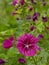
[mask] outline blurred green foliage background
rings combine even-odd
[[[11,35],[15,35],[17,37],[21,35],[27,31],[28,32],[37,36],[39,32],[40,33],[41,33],[46,37],[44,39],[39,42],[39,46],[42,47],[42,50],[40,54],[38,55],[37,56],[38,60],[37,58],[38,62],[38,65],[49,65],[49,39],[47,41],[46,38],[49,38],[49,31],[45,34],[43,32],[44,26],[42,22],[41,24],[41,20],[40,17],[38,23],[36,23],[37,30],[33,31],[30,32],[29,27],[30,29],[30,20],[29,22],[26,20],[21,20],[17,21],[16,18],[18,15],[14,16],[13,16],[10,14],[14,11],[15,7],[12,6],[12,4],[13,0],[0,0],[0,58],[4,58],[4,59],[9,61],[10,62],[5,65],[18,65],[17,60],[19,56],[19,54],[16,54],[19,52],[14,48],[12,48],[8,50],[8,52],[3,49],[2,47],[2,43],[4,39],[9,37]],[[37,11],[41,14],[41,16],[46,14],[43,13],[47,13],[48,19],[49,17],[49,0],[45,0],[47,1],[47,5],[44,7],[42,6],[40,0],[36,0],[38,1],[38,5],[34,6],[34,5],[32,6],[36,9],[34,10]],[[33,58],[32,61],[28,59],[27,60],[27,65],[35,65],[33,64],[32,64]],[[49,19],[48,22],[45,24],[49,26]],[[24,12],[24,15],[28,13],[27,11],[25,14]],[[29,13],[32,15],[33,12]],[[40,61],[39,58],[40,58],[42,57],[42,58]],[[19,12],[21,12],[20,9]],[[28,2],[27,0],[25,1]],[[12,57],[12,61],[11,59]],[[26,9],[25,10],[26,12]],[[20,56],[21,58],[21,55]]]

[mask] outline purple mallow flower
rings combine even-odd
[[[19,64],[24,63],[26,62],[24,58],[19,58],[18,61]]]
[[[33,26],[32,26],[30,27],[30,31],[32,31],[36,28]]]
[[[38,20],[38,16],[39,16],[41,15],[37,12],[35,12],[32,17],[33,21],[37,21]]]
[[[10,38],[4,40],[3,43],[3,48],[8,49],[12,47],[13,46],[14,38],[12,35]]]
[[[43,22],[47,22],[48,20],[49,19],[45,16],[42,16],[42,20]]]
[[[3,65],[5,62],[3,59],[0,59],[0,64]]]
[[[25,4],[25,0],[20,0],[20,4],[23,5]]]
[[[18,4],[18,0],[14,0],[12,4],[12,5],[16,6],[14,5]]]
[[[20,53],[24,55],[25,56],[35,56],[37,51],[39,50],[39,48],[37,44],[39,40],[39,39],[30,34],[26,33],[25,34],[21,36],[18,38],[18,42],[17,42],[16,46]]]
[[[38,37],[40,39],[44,37],[42,34],[39,34]]]

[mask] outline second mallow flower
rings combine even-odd
[[[6,39],[3,41],[3,46],[2,44],[3,48],[8,49],[12,47],[13,46],[14,38],[12,35],[10,38]]]
[[[36,53],[39,49],[39,48],[37,44],[39,40],[39,39],[30,34],[26,33],[24,34],[18,38],[18,42],[17,42],[16,46],[20,53],[24,55],[25,56],[32,56],[36,55]]]

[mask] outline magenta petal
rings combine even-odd
[[[30,34],[25,33],[25,34],[21,36],[18,38],[18,42],[17,42],[16,46],[20,53],[24,55],[25,56],[34,56],[35,55],[37,50],[40,50],[37,48],[39,48],[37,44],[35,43],[38,43],[39,39]]]
[[[34,56],[36,54],[36,50],[32,49],[28,49],[28,51],[23,51],[25,52],[24,55],[27,56]]]
[[[26,0],[20,0],[21,5],[24,5],[25,1]]]
[[[18,5],[18,0],[14,0],[12,4],[15,6],[17,3]]]

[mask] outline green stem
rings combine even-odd
[[[33,56],[33,60],[35,64],[36,65],[37,65],[37,63],[34,57]]]

